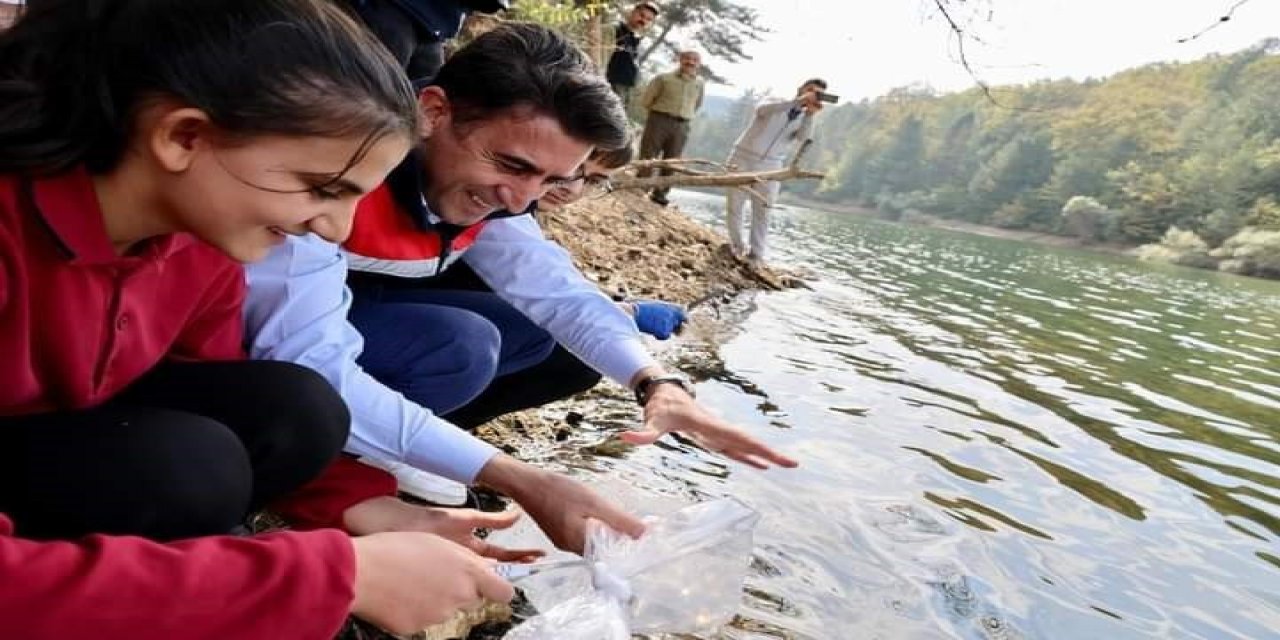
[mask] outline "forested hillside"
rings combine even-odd
[[[1066,80],[993,88],[990,97],[979,88],[948,95],[907,87],[876,99],[827,109],[822,115],[809,164],[830,169],[825,183],[791,182],[787,188],[793,193],[824,201],[872,206],[891,218],[913,210],[976,223],[1078,236],[1088,242],[1162,243],[1164,248],[1147,247],[1144,254],[1194,265],[1259,275],[1280,276],[1280,54],[1280,40],[1266,40],[1248,51],[1186,63],[1153,64],[1099,80]],[[759,96],[745,95],[724,115],[697,123],[687,155],[722,159]]]

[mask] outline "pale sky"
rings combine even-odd
[[[989,0],[990,19],[975,22],[986,43],[967,42],[966,52],[973,68],[989,84],[1022,83],[1044,78],[1073,78],[1100,77],[1151,62],[1197,59],[1211,53],[1235,53],[1269,36],[1280,36],[1280,0],[1249,0],[1237,8],[1231,20],[1182,45],[1175,41],[1208,27],[1240,0]],[[963,90],[975,84],[955,58],[955,40],[929,0],[735,0],[760,10],[762,22],[774,31],[763,41],[747,45],[753,60],[731,66],[720,62],[715,66],[734,86],[712,85],[707,90],[716,95],[739,95],[744,88],[770,89],[775,95],[790,95],[805,77],[822,76],[830,82],[830,91],[845,100],[880,96],[895,87],[921,82],[943,91]]]

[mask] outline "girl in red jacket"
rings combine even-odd
[[[226,537],[250,512],[270,503],[310,524],[335,524],[372,532],[387,479],[352,466],[330,466],[347,436],[348,416],[340,398],[319,376],[297,365],[241,360],[242,262],[258,259],[287,234],[315,233],[336,242],[346,237],[357,197],[378,185],[409,149],[416,126],[414,95],[392,60],[346,16],[320,0],[41,0],[0,41],[0,638],[330,638],[350,611],[400,631],[423,625],[485,595],[502,600],[511,592],[478,555],[445,539],[421,533],[383,533],[355,539],[333,529],[249,538]]]

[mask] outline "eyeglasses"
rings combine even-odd
[[[601,174],[586,175],[579,173],[574,178],[558,181],[547,191],[569,203],[580,199],[593,199],[602,197],[613,192],[614,188],[608,176]],[[582,182],[581,188],[575,188],[575,183]]]

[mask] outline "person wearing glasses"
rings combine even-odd
[[[583,199],[592,199],[601,197],[614,191],[611,180],[613,174],[631,162],[634,157],[633,147],[629,144],[617,149],[596,149],[582,165],[574,179],[547,191],[538,201],[538,208],[558,209]]]
[[[613,190],[611,175],[631,162],[634,157],[633,147],[629,144],[616,150],[599,149],[593,152],[584,163],[574,180],[550,190],[538,201],[538,209],[558,209],[583,199],[594,199],[610,194]],[[687,317],[684,306],[663,301],[639,300],[618,301],[619,307],[634,319],[637,329],[660,340],[666,340],[679,331]]]
[[[292,237],[248,271],[247,330],[252,357],[290,361],[316,369],[337,388],[351,410],[353,428],[345,450],[388,468],[408,493],[423,476],[487,485],[513,498],[561,549],[581,551],[588,517],[633,535],[643,530],[642,522],[571,478],[518,461],[465,431],[501,414],[547,403],[593,386],[603,374],[635,391],[646,416],[644,425],[621,436],[632,444],[649,444],[670,431],[679,431],[710,450],[755,467],[796,466],[796,462],[699,406],[687,381],[662,368],[647,350],[631,318],[579,272],[564,249],[545,237],[531,214],[537,200],[548,191],[577,181],[581,166],[595,148],[620,148],[628,142],[629,127],[619,99],[585,56],[555,31],[532,24],[508,23],[482,35],[454,54],[417,98],[422,121],[417,148],[382,184],[359,201],[351,234],[341,247],[316,236]]]

